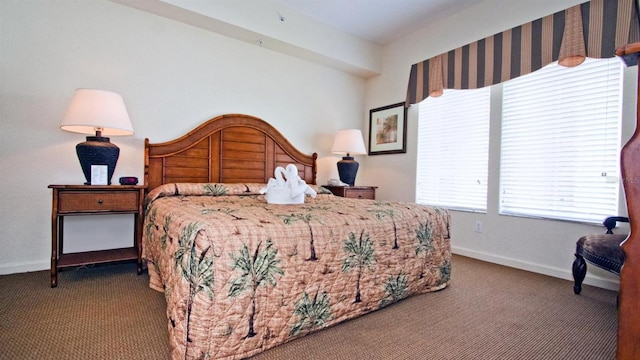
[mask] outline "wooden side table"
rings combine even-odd
[[[378,186],[340,186],[324,185],[322,186],[331,191],[334,195],[349,198],[364,199],[368,199],[375,200],[375,192]]]
[[[143,202],[146,185],[107,185],[103,186],[81,185],[49,185],[53,192],[51,223],[52,227],[51,256],[51,287],[57,287],[57,273],[60,268],[92,264],[137,259],[137,268],[138,274],[142,273],[142,241]],[[133,239],[134,243],[132,247],[124,248],[64,254],[64,248],[63,233],[65,216],[84,215],[99,215],[103,214],[133,214],[135,218]]]

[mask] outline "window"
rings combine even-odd
[[[619,161],[622,96],[622,64],[618,59],[588,59],[582,64],[573,68],[567,68],[552,64],[531,74],[505,82],[503,88],[503,103],[500,172],[500,203],[499,210],[501,214],[529,216],[599,223],[608,216],[617,214],[619,190]]]
[[[488,158],[490,111],[490,87],[473,90],[446,90],[442,96],[435,98],[430,97],[419,103],[419,126],[417,158],[416,201],[418,203],[463,210],[486,211],[487,203]]]

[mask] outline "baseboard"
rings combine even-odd
[[[570,266],[566,269],[562,269],[505,257],[454,246],[452,246],[452,253],[480,260],[506,266],[528,271],[550,276],[567,280],[573,281],[573,276],[570,270]],[[602,288],[615,291],[619,291],[619,281],[608,279],[587,273],[586,277],[583,284]]]
[[[50,262],[34,262],[32,263],[26,263],[3,265],[0,266],[0,275],[5,275],[9,274],[30,272],[46,270],[50,269]]]
[[[455,246],[452,246],[452,253],[484,261],[515,268],[563,279],[573,281],[573,277],[570,269],[561,269],[542,265],[487,253]],[[46,270],[50,270],[50,263],[46,262],[35,262],[31,263],[27,263],[4,265],[0,266],[0,275],[38,271]],[[587,273],[586,277],[583,284],[602,288],[615,291],[619,291],[619,282],[611,279],[608,279]]]

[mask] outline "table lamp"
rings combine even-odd
[[[366,154],[366,151],[361,131],[357,129],[342,129],[337,132],[331,151],[333,154],[347,154],[337,164],[340,180],[350,186],[354,186],[356,175],[358,170],[359,164],[351,155],[361,155]]]
[[[61,129],[72,132],[84,134],[95,134],[95,136],[87,136],[85,142],[79,143],[76,147],[76,152],[86,179],[85,185],[92,185],[92,165],[102,165],[107,167],[106,185],[110,185],[113,174],[119,155],[119,148],[111,142],[108,136],[115,136],[130,135],[134,133],[122,96],[110,91],[90,89],[77,89],[64,116]],[[94,181],[104,185],[103,181]]]

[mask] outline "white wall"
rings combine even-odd
[[[454,252],[494,262],[568,279],[572,279],[571,266],[574,259],[575,241],[583,234],[602,231],[601,227],[560,221],[541,220],[498,215],[499,142],[500,138],[499,128],[491,128],[491,139],[488,206],[487,214],[452,212],[452,244]],[[412,64],[469,43],[583,2],[583,0],[487,0],[468,10],[433,24],[426,24],[422,30],[386,46],[383,50],[384,57],[381,76],[368,80],[366,104],[368,109],[404,101],[410,68]],[[363,178],[372,180],[367,182],[379,186],[378,198],[414,201],[415,197],[417,110],[415,106],[409,109],[407,154],[368,156],[363,162]],[[633,132],[635,122],[635,81],[637,74],[637,66],[626,71],[627,84],[623,141]],[[588,265],[589,270],[585,283],[616,289],[618,282],[617,278]],[[475,233],[475,221],[483,221],[483,233]],[[368,129],[368,118],[363,128]],[[625,210],[621,201],[621,212]]]
[[[365,81],[353,75],[277,53],[273,51],[105,0],[75,1],[68,0],[46,1],[2,0],[0,4],[0,119],[2,126],[0,137],[0,273],[7,273],[48,269],[50,256],[51,184],[81,184],[84,180],[75,152],[75,144],[85,140],[82,135],[65,132],[59,129],[63,114],[75,88],[85,87],[111,90],[123,94],[136,134],[132,136],[111,138],[122,151],[113,179],[127,174],[143,178],[143,141],[146,136],[153,142],[162,142],[179,136],[203,121],[224,113],[243,113],[260,117],[275,126],[304,153],[319,152],[319,184],[336,175],[335,164],[338,158],[329,154],[335,130],[345,127],[359,127],[364,114]],[[97,249],[130,242],[131,217],[120,216],[103,221],[94,217],[78,217],[65,222],[69,249]]]

